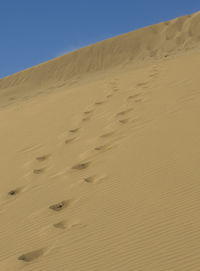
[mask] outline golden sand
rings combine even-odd
[[[31,68],[0,80],[0,267],[0,271],[133,271],[200,271],[200,125],[200,13],[196,13],[125,34],[87,47]]]

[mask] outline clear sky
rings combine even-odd
[[[35,65],[92,43],[146,26],[187,14],[193,13],[200,10],[200,0],[0,0],[0,78],[5,76]]]

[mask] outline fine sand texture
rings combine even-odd
[[[0,271],[174,271],[200,271],[200,101],[200,12],[166,22],[151,26],[100,42],[10,76],[0,80]]]

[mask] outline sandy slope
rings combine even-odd
[[[89,47],[0,80],[0,227],[0,271],[76,271],[116,270],[131,271],[196,271],[200,269],[200,183],[199,179],[200,173],[200,131],[199,127],[200,117],[200,59],[199,40],[200,14],[193,15],[133,32]],[[157,54],[149,54],[155,50]],[[138,47],[138,53],[133,52]]]

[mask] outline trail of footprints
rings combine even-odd
[[[31,252],[25,253],[18,257],[18,260],[25,262],[31,262],[35,260],[44,255],[46,249],[42,248],[41,249],[35,250]],[[65,209],[71,206],[73,200],[66,200],[66,199],[59,202],[53,204],[48,207],[49,210],[56,213],[61,212]],[[126,104],[126,109],[118,112],[114,116],[119,123],[124,124],[129,122],[128,114],[133,111],[133,107],[129,107]],[[77,135],[80,131],[82,127],[76,127],[69,130],[69,137],[63,142],[67,145],[71,143],[77,139]],[[70,170],[79,171],[88,169],[91,164],[91,160],[88,161],[80,162],[72,166]],[[112,98],[115,92],[120,91],[115,79],[115,81],[110,81],[110,87],[113,92],[106,96],[107,99]],[[133,101],[136,103],[141,102],[141,93],[138,92],[130,95],[125,99],[128,101]],[[83,123],[90,120],[95,109],[89,109],[83,112],[83,116],[82,121]],[[52,225],[55,228],[62,230],[69,228],[66,220],[62,220]],[[35,158],[38,163],[42,165],[50,158],[51,154],[45,154]],[[92,184],[98,181],[98,178],[95,176],[90,176],[83,178],[83,183]],[[98,152],[104,151],[110,148],[110,144],[99,144],[93,149]],[[16,188],[8,192],[8,197],[14,197],[18,196],[21,192],[23,188]],[[110,131],[99,135],[99,139],[106,139],[112,137],[115,133],[115,131]],[[33,169],[33,174],[38,175],[45,173],[46,167],[42,166],[37,168]],[[102,106],[105,102],[105,100],[99,100],[94,103],[94,107],[98,106]],[[136,87],[138,88],[147,86],[148,82],[139,82]],[[155,72],[154,74],[150,74],[150,78],[151,77],[155,76]]]

